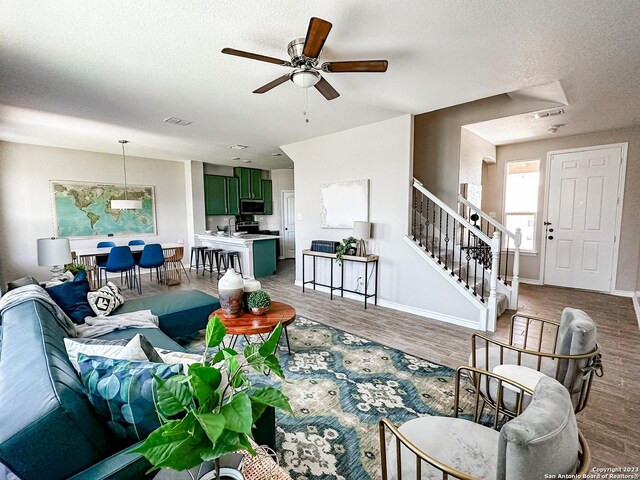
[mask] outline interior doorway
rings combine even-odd
[[[544,284],[554,285],[605,292],[614,292],[615,285],[626,159],[627,144],[617,144],[548,152],[543,251],[543,258],[541,276]]]
[[[296,218],[295,213],[295,195],[293,190],[282,190],[282,223],[284,231],[283,234],[283,254],[284,258],[295,258],[295,222]]]

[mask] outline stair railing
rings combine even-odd
[[[447,271],[476,298],[487,305],[488,317],[484,329],[494,331],[497,317],[497,297],[498,265],[500,258],[501,231],[497,229],[489,236],[468,221],[430,192],[419,181],[414,179],[410,228],[413,240]],[[486,286],[490,290],[487,298]]]
[[[474,223],[475,226],[488,236],[492,236],[494,232],[499,231],[503,239],[503,244],[500,245],[500,253],[498,259],[498,280],[511,287],[510,309],[517,309],[519,286],[520,250],[521,242],[521,229],[519,228],[513,233],[492,217],[470,202],[462,196],[458,194],[458,202],[464,206],[465,213],[462,215]],[[513,240],[513,263],[509,271],[510,241],[509,239]],[[508,279],[510,273],[511,277],[511,283],[509,284]]]

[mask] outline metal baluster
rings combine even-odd
[[[427,243],[429,235],[429,200],[427,197],[426,211],[426,215],[424,223],[425,225],[425,244],[424,246],[427,251],[429,250],[428,247]]]
[[[419,237],[419,244],[422,248],[422,242],[423,224],[421,220],[420,224]],[[422,219],[423,208],[424,196],[425,195],[421,193],[420,200],[420,216]],[[428,203],[428,198],[427,201]]]
[[[478,259],[480,251],[479,249],[481,248],[478,241],[476,236],[475,243],[476,247],[474,259],[475,260],[474,265],[474,276],[473,281],[474,285],[473,290],[474,296],[477,295],[477,277]]]
[[[439,211],[439,228],[438,255],[438,263],[441,264],[441,257],[442,237],[442,208],[440,208]]]
[[[462,253],[464,245],[464,233],[463,226],[461,223],[460,228],[461,226],[460,239],[459,260],[459,264],[458,281],[462,283],[462,274],[461,270],[462,266]]]
[[[449,226],[449,215],[450,214],[446,213],[446,228],[444,242],[445,240],[445,258],[444,267],[446,271],[448,268],[448,252],[449,234],[448,230]]]
[[[467,238],[467,250],[466,259],[467,263],[466,268],[466,284],[465,286],[468,290],[469,286],[469,266],[471,257],[470,253],[471,243],[470,241],[471,237],[471,232],[468,228],[467,233],[468,233]]]
[[[417,237],[416,236],[417,230],[416,226],[417,208],[417,195],[418,191],[414,188],[413,193],[413,207],[412,212],[413,214],[412,231],[413,240],[416,241]]]
[[[482,272],[482,276],[481,295],[481,302],[483,302],[484,304],[485,286],[485,274],[487,265],[483,265]]]
[[[451,275],[454,276],[455,258],[456,235],[457,226],[457,222],[454,218],[453,227],[453,241],[452,260],[451,271]]]
[[[504,277],[503,281],[505,285],[508,285],[507,281],[508,271],[509,251],[509,238],[507,235],[507,240],[506,253],[505,260]]]
[[[435,256],[435,232],[436,212],[436,207],[435,202],[433,208],[432,229],[432,236],[431,251],[431,255],[433,259]]]

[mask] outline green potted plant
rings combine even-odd
[[[70,264],[65,267],[64,271],[66,272],[67,271],[71,272],[74,276],[81,271],[85,271],[86,273],[87,269],[86,266],[82,264]]]
[[[356,249],[355,246],[358,240],[352,236],[342,240],[342,243],[337,247],[336,252],[336,262],[341,265],[343,258],[344,255],[355,254]]]
[[[219,460],[222,455],[240,450],[256,454],[249,441],[252,426],[269,406],[293,413],[287,398],[280,390],[269,386],[257,387],[252,385],[247,375],[248,366],[258,372],[267,374],[272,373],[284,379],[283,372],[275,353],[283,327],[279,323],[264,343],[247,345],[240,356],[233,348],[225,348],[222,342],[226,334],[226,328],[216,314],[207,325],[202,362],[190,365],[186,374],[173,376],[165,380],[156,377],[157,386],[156,407],[161,423],[135,451],[143,455],[153,465],[153,469],[170,468],[179,471],[187,471],[193,479],[190,469],[206,461],[213,461],[216,473],[214,478],[219,478]],[[214,355],[209,355],[210,349],[218,349]]]
[[[251,293],[248,298],[247,302],[249,307],[254,315],[263,315],[267,312],[271,305],[271,299],[269,295],[266,291],[262,290],[258,290]]]

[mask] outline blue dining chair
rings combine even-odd
[[[98,279],[100,286],[102,281],[100,273],[101,271],[106,265],[107,261],[107,256],[96,256],[96,266],[98,270]],[[111,241],[102,241],[97,244],[96,248],[101,248],[114,247],[117,245]]]
[[[160,244],[149,244],[144,247],[139,263],[138,261],[138,278],[140,284],[141,268],[148,268],[150,271],[150,280],[152,280],[153,269],[156,270],[158,281],[162,282],[165,276],[166,271],[164,253]],[[162,272],[161,274],[160,268],[162,268]]]
[[[135,274],[135,264],[131,250],[128,246],[114,246],[110,252],[105,267],[100,270],[104,272],[105,284],[107,280],[107,273],[124,273],[128,288],[135,289],[137,284],[138,293],[141,293],[141,289]]]
[[[138,246],[145,245],[145,241],[143,240],[130,240],[128,243],[129,246]],[[139,262],[141,257],[141,252],[137,251],[139,252],[132,252],[136,266]]]

